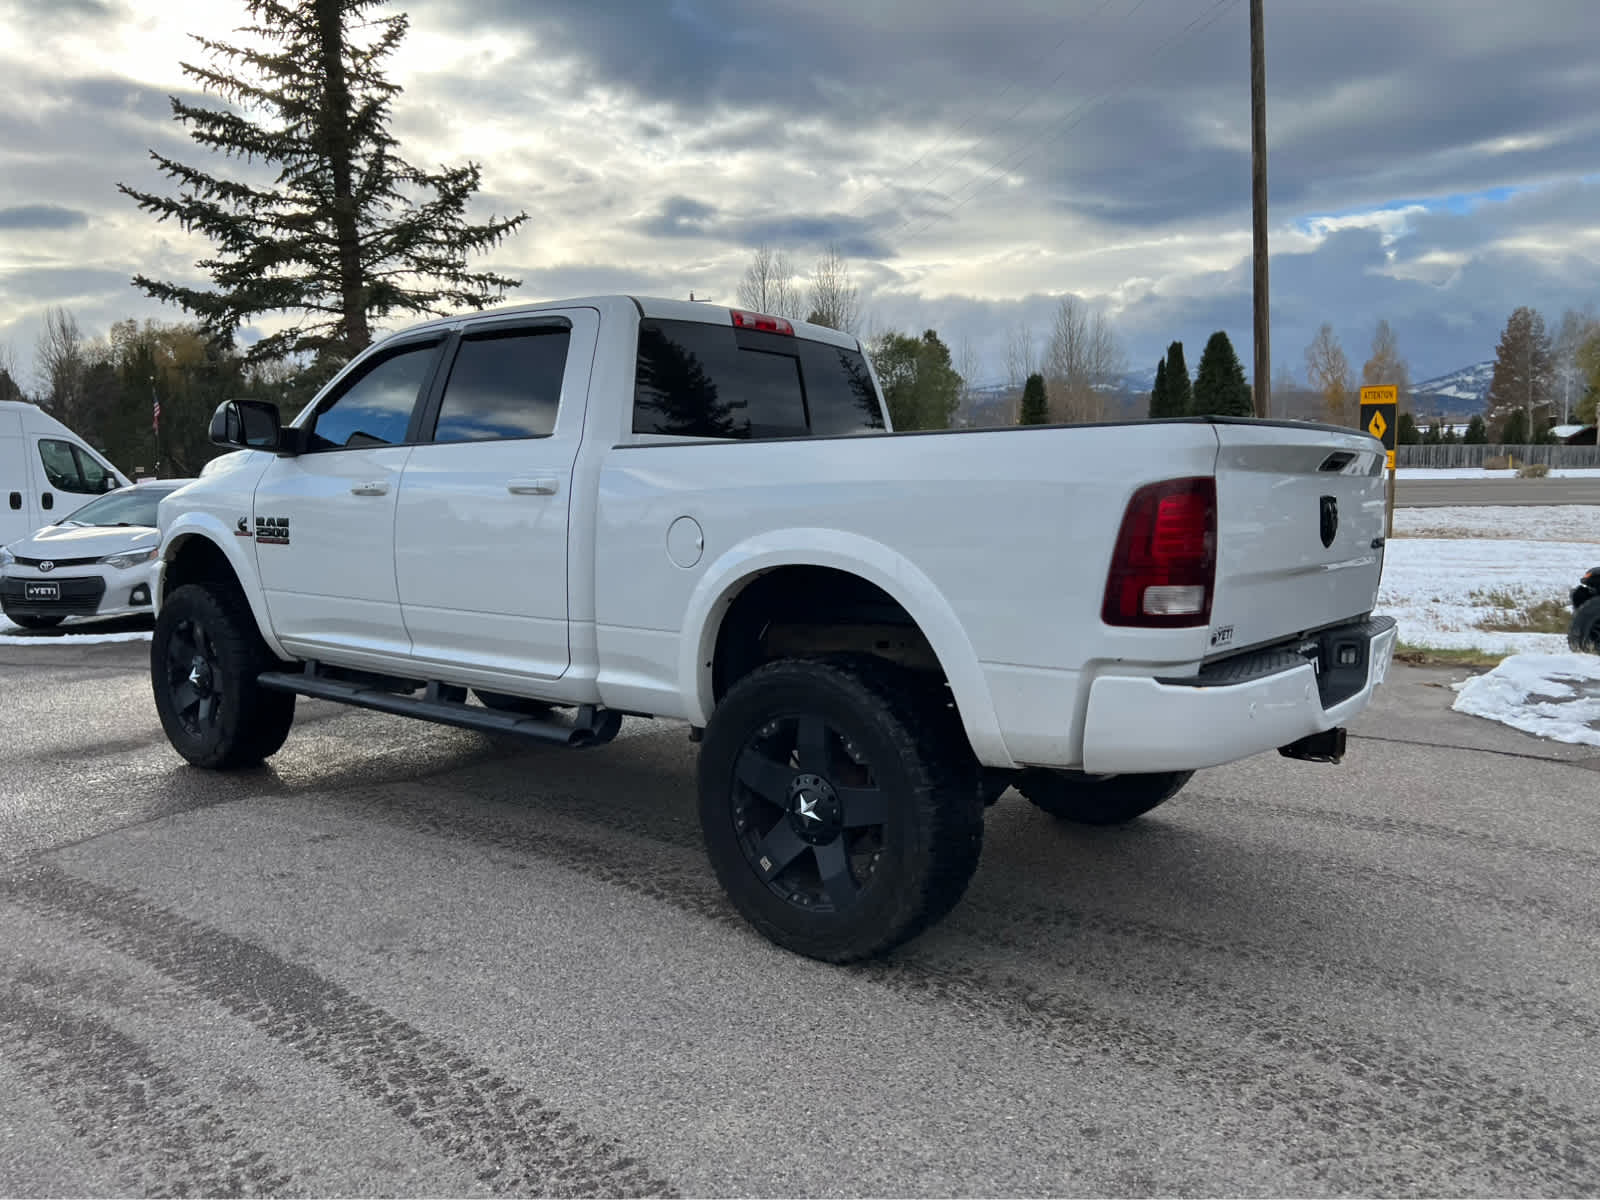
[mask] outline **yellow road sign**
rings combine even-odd
[[[1362,387],[1360,394],[1360,428],[1379,441],[1389,453],[1389,466],[1393,466],[1398,420],[1398,388],[1393,385]]]
[[[1382,440],[1389,427],[1381,410],[1375,406],[1367,426],[1368,432],[1374,437]]]
[[[1398,404],[1398,389],[1396,385],[1381,385],[1379,386],[1363,386],[1360,390],[1360,401],[1363,406],[1371,404]]]

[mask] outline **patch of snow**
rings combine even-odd
[[[1544,506],[1455,506],[1424,508],[1397,508],[1394,515],[1395,537],[1514,538],[1537,541],[1555,541],[1600,543],[1600,510],[1594,506],[1572,505]],[[1600,563],[1600,550],[1596,550],[1595,561]]]
[[[1515,469],[1491,470],[1470,467],[1453,468],[1399,467],[1396,472],[1396,480],[1475,480],[1516,479],[1517,474]],[[1549,473],[1548,478],[1600,478],[1600,468],[1554,468]]]
[[[68,644],[76,646],[137,641],[150,641],[153,635],[151,631],[137,631],[110,633],[93,633],[93,625],[79,625],[67,624],[45,633],[26,632],[0,614],[0,645],[19,645],[42,646]],[[89,632],[79,633],[77,629],[85,629]]]
[[[1600,656],[1557,654],[1515,654],[1488,673],[1454,685],[1458,695],[1452,707],[1456,711],[1493,720],[1534,735],[1573,744],[1600,746]]]
[[[1412,645],[1437,649],[1480,649],[1491,654],[1532,652],[1559,653],[1567,649],[1564,634],[1481,632],[1479,625],[1505,613],[1482,597],[1487,592],[1503,593],[1523,603],[1556,598],[1565,601],[1571,589],[1593,563],[1597,554],[1594,542],[1559,542],[1522,539],[1455,539],[1407,537],[1387,544],[1376,612],[1397,618],[1401,640]]]

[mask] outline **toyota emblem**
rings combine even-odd
[[[52,560],[45,560],[40,563],[38,568],[41,573],[48,573],[54,570],[55,564]]]

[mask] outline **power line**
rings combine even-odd
[[[1203,32],[1238,4],[1240,0],[1214,0],[1212,7],[1163,41],[1149,58],[1144,72],[1125,76],[1122,85],[1100,93],[1069,111],[1066,119],[1076,117],[1052,136],[1059,137],[1071,132],[1104,100],[1143,80],[1149,70],[1178,42],[1195,32]],[[998,168],[1004,173],[1014,170],[1038,152],[1040,139],[1036,137],[1030,146],[1003,156],[992,163],[982,176],[957,190],[956,196],[970,187],[972,191],[945,210],[922,219],[910,217],[882,235],[889,238],[914,221],[919,222],[905,234],[906,240],[913,238],[940,220],[949,218],[991,185],[990,178]]]

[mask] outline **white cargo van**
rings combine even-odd
[[[0,547],[28,535],[48,523],[61,519],[93,497],[132,482],[60,422],[35,405],[18,401],[0,401]]]

